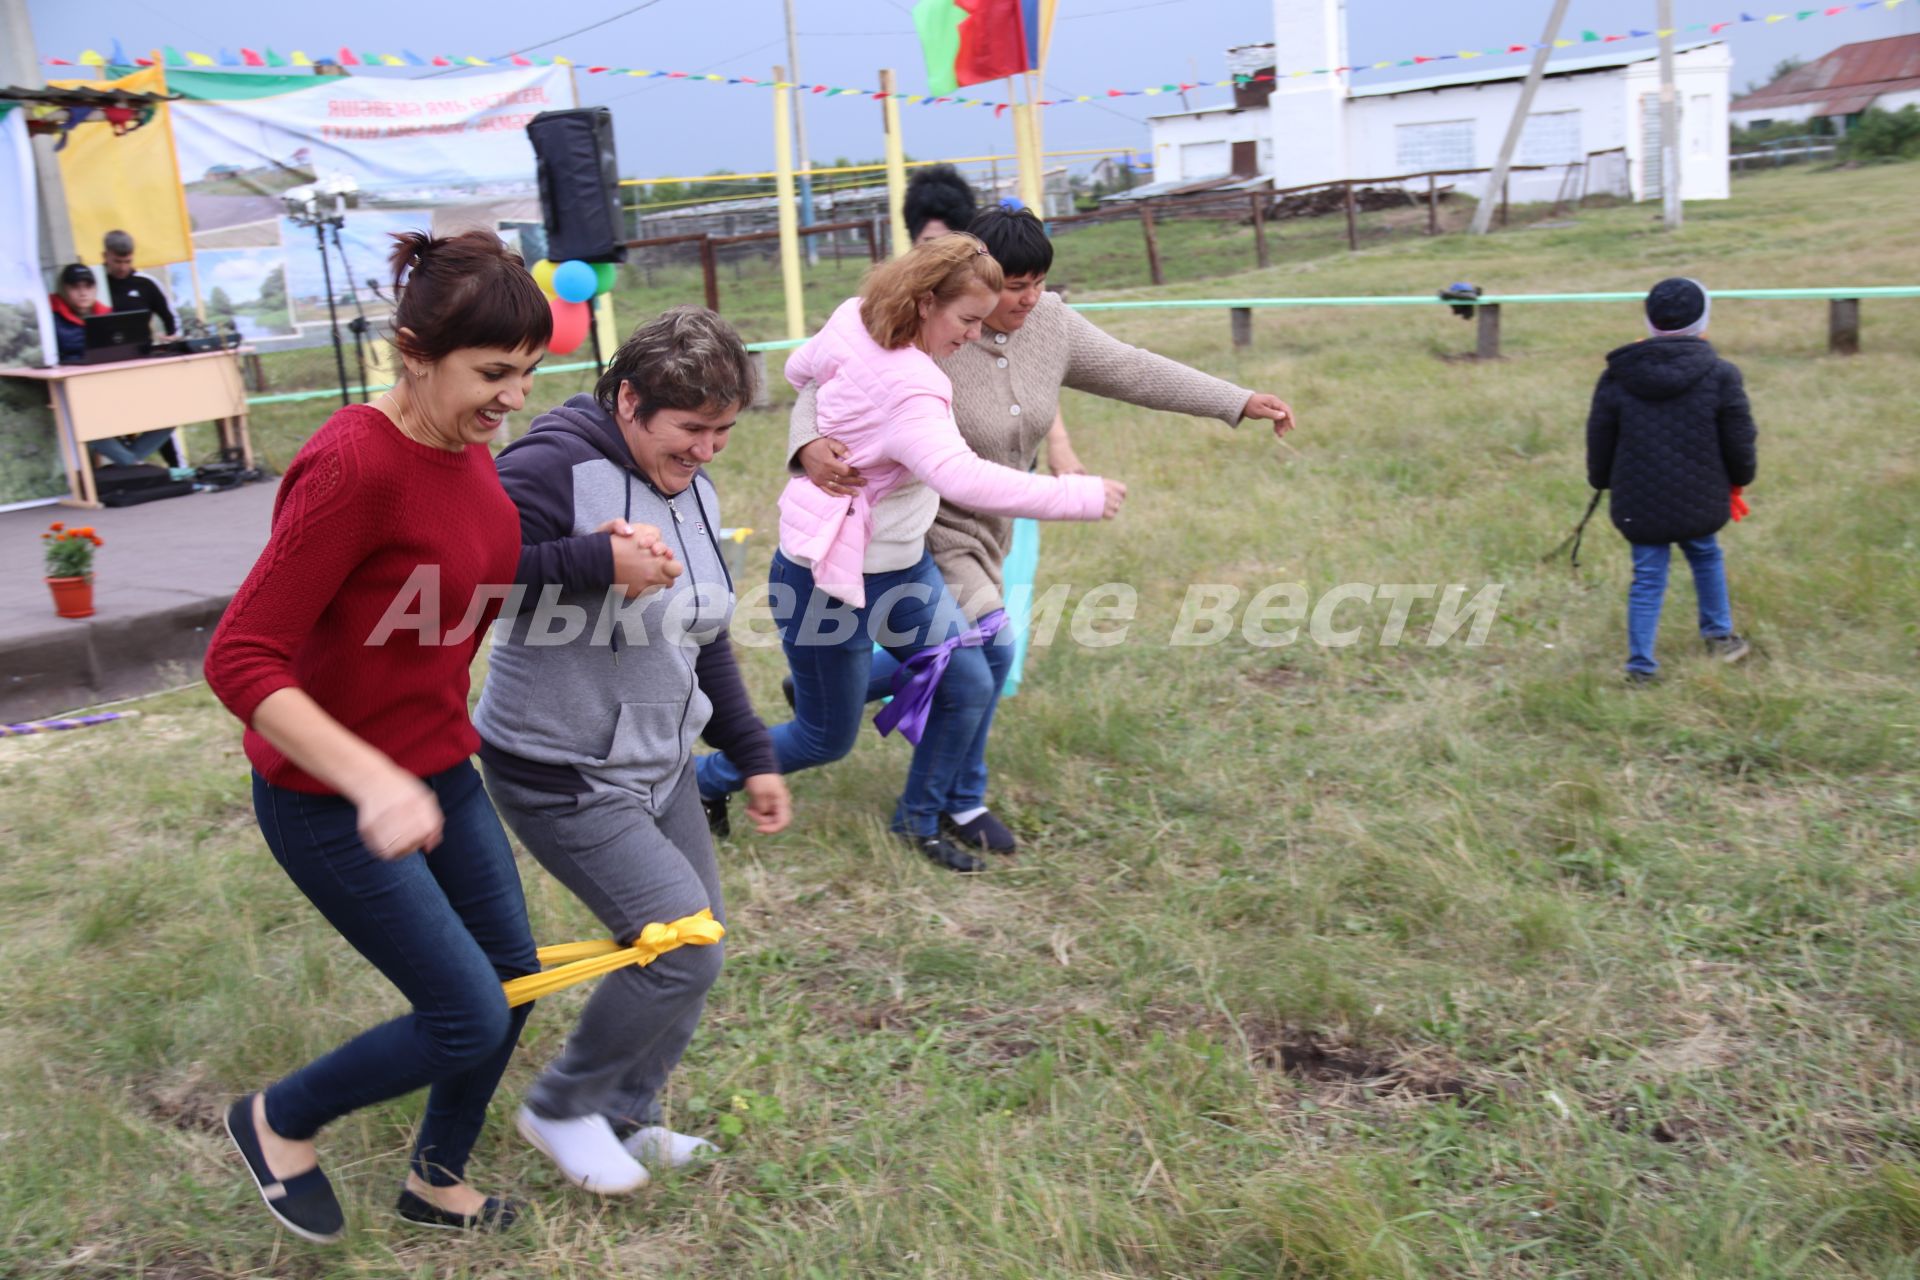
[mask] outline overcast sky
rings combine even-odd
[[[363,50],[490,57],[521,49],[614,65],[763,76],[786,57],[782,0],[653,0],[636,8],[629,0],[581,0],[560,6],[486,0],[455,3],[334,0],[324,6],[231,0],[28,0],[41,54],[73,58],[85,47],[108,51],[116,36],[130,52],[167,44],[212,54],[245,46],[322,55],[344,44]],[[1226,47],[1272,39],[1272,0],[1060,0],[1047,93],[1064,96],[1180,80],[1224,78]],[[771,124],[767,93],[743,87],[594,77],[577,75],[583,104],[611,104],[622,171],[631,177],[771,168]],[[1543,0],[1479,0],[1473,5],[1406,0],[1349,0],[1349,59],[1358,64],[1538,39],[1549,5]],[[853,87],[874,86],[878,67],[894,67],[909,93],[927,88],[907,0],[795,0],[803,79]],[[1734,89],[1763,80],[1782,57],[1811,58],[1842,44],[1920,31],[1920,0],[1906,0],[1899,7],[1733,27],[1725,34],[1735,58]],[[1148,114],[1179,108],[1178,99],[1155,96],[1051,109],[1045,122],[1048,149],[1146,146]],[[985,109],[905,107],[903,135],[915,158],[1008,151],[1011,130]],[[879,106],[868,99],[808,100],[807,120],[814,163],[880,154]],[[1655,4],[1573,0],[1567,34],[1655,26]],[[1674,0],[1676,23],[1711,22],[1787,11],[1818,0]],[[1193,107],[1225,102],[1230,91],[1210,88],[1189,96]],[[1473,66],[1525,65],[1525,55],[1476,61]],[[979,96],[999,98],[998,86],[982,86]],[[1653,47],[1646,39],[1607,48]]]

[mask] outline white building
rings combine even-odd
[[[1344,0],[1275,0],[1275,44],[1240,47],[1228,53],[1234,73],[1282,70],[1278,81],[1236,89],[1235,104],[1152,117],[1150,121],[1156,183],[1187,182],[1230,174],[1266,176],[1276,188],[1457,169],[1491,169],[1520,96],[1527,61],[1416,81],[1383,81],[1384,72],[1289,76],[1296,67],[1347,66]],[[1638,200],[1660,196],[1657,49],[1649,47],[1551,60],[1534,99],[1514,164],[1554,166],[1544,171],[1514,173],[1509,191],[1514,202],[1554,199],[1570,166],[1598,152],[1624,155],[1631,195]],[[1728,115],[1731,56],[1723,42],[1709,41],[1676,49],[1676,88],[1680,104],[1682,196],[1687,200],[1722,199],[1729,195]],[[1477,194],[1485,178],[1466,176],[1449,179],[1456,188]]]

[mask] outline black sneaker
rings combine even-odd
[[[226,1111],[225,1126],[267,1208],[280,1223],[301,1238],[316,1243],[332,1243],[340,1239],[344,1228],[344,1214],[326,1175],[317,1167],[283,1180],[271,1173],[260,1147],[252,1117],[253,1095],[249,1094],[234,1102]]]
[[[711,835],[716,839],[724,839],[730,837],[729,799],[728,795],[723,795],[712,800],[702,795],[701,803],[706,815]]]
[[[943,813],[941,821],[944,832],[962,846],[983,848],[995,854],[1010,855],[1017,851],[1017,841],[1009,829],[988,810],[962,825]]]
[[[1746,657],[1751,651],[1751,646],[1744,638],[1736,634],[1730,634],[1726,636],[1705,638],[1705,643],[1708,653],[1726,663],[1737,663]]]
[[[986,862],[950,841],[943,835],[920,836],[907,833],[895,833],[897,838],[909,845],[935,864],[950,870],[963,873],[976,873],[986,868]]]
[[[502,1232],[511,1227],[524,1207],[520,1201],[487,1196],[481,1212],[470,1215],[458,1214],[442,1209],[408,1189],[402,1189],[396,1205],[398,1217],[414,1224],[438,1229],[489,1232]]]
[[[797,710],[795,684],[791,675],[782,677],[781,690],[784,698],[791,712]]]

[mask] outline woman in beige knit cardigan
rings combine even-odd
[[[1059,393],[1064,386],[1163,411],[1217,418],[1231,426],[1246,418],[1270,420],[1278,437],[1295,425],[1290,407],[1275,395],[1252,392],[1113,338],[1042,289],[1053,251],[1042,224],[1030,211],[996,209],[981,214],[967,227],[999,261],[1006,282],[999,304],[986,320],[982,337],[939,363],[953,382],[955,419],[966,442],[982,459],[1028,469],[1056,421]],[[942,500],[926,540],[947,585],[971,622],[1002,608],[1002,568],[1012,540],[1012,520],[972,512]],[[1015,838],[987,807],[985,749],[994,711],[990,705],[944,811],[945,832],[954,840],[1002,854],[1015,852]],[[791,462],[828,493],[846,497],[865,480],[842,460],[844,446],[817,433],[812,389],[802,391],[792,415],[789,441]],[[891,508],[905,514],[920,498],[917,485],[895,490],[873,509],[876,535],[884,530]],[[985,646],[997,692],[1013,661],[1012,635]],[[886,674],[876,662],[874,696],[884,696]]]

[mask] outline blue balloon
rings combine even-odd
[[[568,302],[587,302],[593,298],[598,288],[598,277],[590,264],[580,260],[568,260],[558,265],[553,272],[552,287],[557,296]]]

